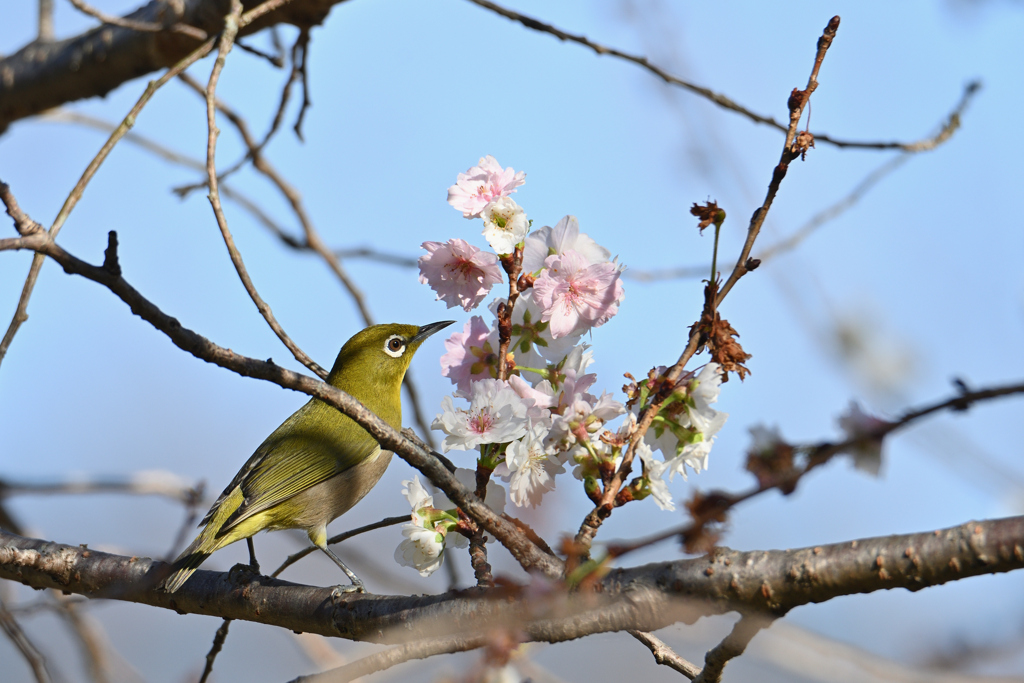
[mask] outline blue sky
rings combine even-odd
[[[1024,12],[1010,2],[817,3],[530,2],[515,9],[632,53],[782,121],[790,89],[806,84],[817,38],[833,13],[843,20],[812,100],[811,129],[854,140],[915,140],[934,133],[971,79],[984,83],[949,143],[909,160],[844,214],[743,280],[721,308],[752,355],[750,378],[725,384],[718,407],[731,414],[705,473],[673,485],[678,500],[695,488],[740,490],[751,483],[742,465],[750,425],[766,422],[794,441],[835,438],[835,419],[853,397],[883,415],[951,395],[954,376],[978,387],[1020,378],[1024,337],[1024,238],[1019,209],[1024,153],[1021,34]],[[728,212],[719,263],[731,264],[779,157],[782,135],[665,84],[633,65],[525,29],[469,3],[350,0],[313,31],[304,144],[284,129],[267,154],[301,194],[322,237],[333,247],[370,247],[415,258],[421,241],[460,237],[484,247],[478,223],[464,220],[444,202],[446,188],[484,153],[529,175],[515,197],[539,226],[573,213],[587,232],[635,272],[709,262],[712,238],[698,235],[687,207],[711,196]],[[49,263],[43,271],[25,324],[0,369],[0,413],[4,430],[0,476],[29,481],[165,469],[218,492],[267,433],[304,401],[297,395],[186,357],[106,291]],[[925,529],[1022,512],[1024,424],[1018,398],[936,418],[890,440],[882,477],[872,479],[840,460],[815,473],[788,499],[771,493],[736,510],[723,543],[736,548],[786,548]],[[199,177],[123,141],[100,170],[60,236],[61,245],[84,260],[100,262],[108,230],[118,230],[123,274],[137,289],[186,326],[235,351],[298,368],[268,329],[237,280],[202,192],[181,201],[169,190]],[[953,643],[1018,638],[1022,577],[1012,574],[922,591],[857,596],[796,610],[787,620],[879,654],[911,663]],[[324,366],[361,323],[351,302],[322,262],[288,250],[234,203],[226,202],[227,217],[255,284],[293,339]],[[617,391],[623,375],[674,361],[699,310],[702,284],[693,280],[629,281],[619,315],[592,335],[600,387]],[[156,498],[16,498],[11,508],[40,537],[145,555],[165,554],[182,519],[180,508]],[[0,175],[34,219],[48,224],[106,135],[75,125],[37,119],[14,124],[0,140]],[[96,608],[115,646],[150,680],[180,681],[205,655],[216,622],[126,605]],[[841,198],[894,153],[842,150],[820,143],[786,178],[758,244],[771,245]],[[421,324],[468,314],[446,310],[409,270],[354,259],[346,262],[378,320]],[[162,89],[138,119],[135,131],[194,158],[206,154],[205,107],[187,87],[174,81]],[[231,55],[218,92],[261,133],[268,127],[285,74],[238,50]],[[285,636],[254,625],[238,625],[217,668],[271,682],[313,667],[293,647],[273,660],[248,660],[244,643],[283,647]],[[354,542],[353,568],[374,578],[375,562],[397,580],[366,580],[374,592],[445,590],[443,572],[425,581],[390,558],[400,533],[390,529]],[[330,529],[334,532],[405,511],[400,484],[412,471],[397,459],[375,492]],[[525,514],[552,539],[576,528],[588,502],[568,477],[539,513]],[[598,538],[608,540],[667,528],[681,519],[648,501],[617,510]],[[412,366],[430,416],[451,386],[439,373],[440,339],[421,348]],[[122,118],[146,85],[144,78],[68,109],[113,122]],[[298,230],[286,204],[262,178],[245,169],[229,184],[256,199],[288,229]],[[0,253],[0,320],[12,315],[31,255]],[[31,38],[35,6],[27,1],[5,10],[0,52],[10,53]],[[301,535],[276,534],[256,539],[267,565],[304,543]],[[58,2],[57,36],[73,35],[92,23]],[[291,578],[328,584],[337,570],[316,557]],[[217,158],[222,167],[237,159],[243,147],[225,121]],[[553,672],[571,673],[562,653],[556,646],[537,655]],[[225,569],[245,557],[241,546],[211,557],[208,567]],[[680,557],[669,543],[634,559],[638,562]],[[839,330],[859,343],[855,354],[838,350]],[[989,667],[1021,674],[1020,656]],[[499,572],[516,572],[507,554],[493,553]],[[96,4],[112,14],[133,8],[124,1]],[[205,82],[210,59],[190,71]],[[465,555],[454,556],[464,577],[471,576]]]

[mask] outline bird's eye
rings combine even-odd
[[[385,352],[390,356],[397,358],[403,355],[406,347],[406,343],[404,338],[398,335],[391,335],[386,341],[384,347]]]

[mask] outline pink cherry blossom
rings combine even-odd
[[[609,262],[589,265],[585,257],[571,249],[562,254],[549,256],[544,262],[545,269],[534,285],[534,295],[538,304],[543,308],[542,320],[550,323],[550,335],[556,339],[602,325],[617,313],[618,305],[624,297],[618,265]]]
[[[444,342],[447,351],[440,359],[442,375],[448,377],[460,392],[469,392],[471,382],[482,379],[496,377],[498,343],[496,331],[491,331],[480,316],[473,316],[465,325],[462,332],[456,332]]]
[[[494,157],[487,155],[479,160],[478,166],[472,167],[465,173],[458,174],[456,184],[448,189],[448,203],[461,212],[465,218],[474,218],[480,215],[486,205],[495,200],[513,193],[515,189],[525,183],[526,172],[516,173],[512,167],[502,169]]]
[[[502,282],[501,270],[496,255],[481,250],[460,239],[452,239],[445,243],[427,241],[421,245],[428,253],[420,257],[418,262],[420,270],[419,282],[430,286],[437,294],[437,299],[446,301],[448,309],[460,304],[466,311],[472,310],[485,298],[494,284]]]
[[[543,268],[545,259],[552,255],[562,254],[571,249],[582,255],[590,265],[610,261],[610,252],[599,245],[585,233],[580,233],[578,221],[575,216],[569,215],[562,218],[553,228],[545,226],[535,231],[528,236],[524,244],[523,271],[533,273]]]

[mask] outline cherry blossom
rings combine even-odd
[[[444,535],[433,530],[425,528],[414,523],[407,523],[402,527],[402,532],[405,538],[396,549],[394,557],[400,565],[412,567],[418,570],[421,576],[426,577],[430,575],[440,567],[443,561],[444,545]]]
[[[547,365],[560,363],[579,341],[582,333],[555,339],[551,336],[549,323],[542,320],[543,309],[537,304],[531,288],[521,293],[516,302],[512,315],[511,340],[509,350],[513,355],[517,366],[536,369],[544,369]],[[495,298],[488,307],[497,319],[497,307],[504,299]],[[532,374],[531,381],[539,381],[540,377]]]
[[[497,330],[491,330],[479,316],[473,316],[466,323],[462,332],[456,332],[444,342],[446,353],[440,357],[442,375],[448,377],[460,392],[468,392],[472,381],[496,377],[499,344]]]
[[[515,192],[516,188],[525,183],[526,172],[516,173],[512,167],[502,169],[494,157],[487,155],[479,160],[478,165],[469,169],[466,173],[458,174],[456,184],[448,189],[448,203],[456,209],[462,212],[465,218],[473,218],[479,216],[487,204]]]
[[[662,510],[670,511],[675,510],[675,504],[663,475],[672,470],[675,464],[673,461],[666,462],[655,458],[650,447],[641,439],[637,444],[635,452],[644,465],[645,490],[651,496]]]
[[[525,212],[515,201],[508,197],[501,197],[485,206],[481,214],[484,221],[484,227],[483,234],[497,254],[510,254],[514,252],[516,244],[523,241],[529,230],[529,224]]]
[[[585,332],[591,328],[602,325],[615,315],[624,296],[618,267],[612,263],[589,265],[583,256],[572,250],[568,250],[563,254],[550,256],[544,261],[545,269],[534,285],[535,299],[543,309],[542,320],[550,323],[550,334],[555,339]]]
[[[539,504],[544,493],[554,489],[554,476],[565,471],[563,466],[554,455],[545,448],[546,426],[535,423],[522,439],[510,443],[506,450],[506,460],[504,470],[508,472],[508,480],[510,484],[510,496],[513,503],[520,507],[535,507]]]
[[[560,255],[569,250],[577,251],[589,265],[609,262],[610,251],[599,245],[585,233],[580,233],[578,221],[575,216],[565,216],[553,228],[546,226],[539,229],[530,234],[525,241],[522,267],[524,272],[535,273],[545,266],[545,260],[552,255]]]
[[[494,284],[502,282],[501,268],[495,255],[481,250],[460,239],[452,239],[445,243],[426,241],[420,246],[429,252],[418,259],[420,272],[419,281],[430,286],[437,294],[437,299],[445,301],[449,309],[460,304],[466,311],[472,310],[486,297]]]
[[[529,406],[506,382],[495,379],[485,379],[471,383],[468,395],[461,394],[470,400],[470,409],[455,408],[451,396],[442,398],[442,413],[432,422],[432,428],[447,434],[442,445],[444,453],[453,448],[468,450],[483,444],[508,442],[523,437],[528,427],[527,413]]]
[[[445,539],[449,531],[458,522],[453,516],[433,508],[433,498],[420,483],[417,475],[411,480],[403,481],[403,493],[412,508],[411,521],[404,525],[402,531],[405,538],[396,549],[394,557],[400,565],[414,567],[424,577],[428,576],[441,566],[445,545]],[[464,538],[459,534],[455,534],[456,538]]]
[[[553,441],[573,444],[581,440],[589,440],[589,436],[599,431],[605,422],[609,421],[626,412],[623,404],[613,399],[611,395],[605,392],[598,398],[586,393],[577,394],[565,405],[563,413],[554,417],[550,437]]]

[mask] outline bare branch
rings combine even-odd
[[[628,633],[651,650],[652,655],[658,664],[667,666],[686,676],[689,680],[693,680],[701,673],[701,669],[680,656],[665,643],[651,633],[635,630],[629,630]]]
[[[468,0],[475,4],[521,24],[529,29],[550,34],[562,41],[573,42],[593,50],[598,55],[608,55],[634,64],[646,70],[670,85],[679,87],[708,100],[719,107],[739,114],[754,122],[767,125],[781,132],[786,132],[788,128],[773,117],[756,113],[726,96],[680,78],[653,64],[645,57],[631,54],[597,43],[581,35],[569,33],[551,25],[486,0]],[[813,133],[816,141],[831,144],[841,148],[885,150],[894,149],[909,152],[919,152],[933,149],[947,140],[959,125],[959,121],[951,118],[941,130],[934,135],[915,142],[883,141],[853,141],[840,139],[821,133]],[[967,87],[976,89],[978,84],[974,83]]]
[[[348,664],[329,671],[293,679],[290,683],[347,683],[362,676],[387,669],[407,661],[423,659],[441,654],[447,654],[477,649],[487,644],[488,636],[468,636],[461,635],[420,640],[394,647],[365,657]]]
[[[341,533],[332,537],[327,541],[328,545],[334,545],[355,536],[374,530],[403,523],[409,521],[411,515],[405,515],[389,517],[379,521]],[[317,550],[316,546],[311,546],[288,556],[285,560],[270,576],[275,579],[288,567]]]
[[[232,14],[226,19],[224,32],[221,37],[219,50],[206,91],[208,132],[206,166],[209,189],[209,200],[232,262],[245,289],[262,316],[279,339],[297,360],[321,378],[326,379],[328,372],[313,360],[289,337],[275,317],[270,307],[259,294],[248,273],[240,253],[235,244],[220,202],[219,187],[215,164],[216,140],[219,133],[216,124],[216,85],[238,29],[238,18],[241,14],[242,8],[240,0],[233,0]]]
[[[752,638],[761,630],[771,624],[771,620],[763,616],[757,615],[744,615],[734,626],[729,635],[717,646],[708,652],[705,658],[705,665],[699,676],[694,679],[694,683],[719,683],[726,664],[743,653]]]
[[[1024,569],[1024,516],[964,524],[944,530],[872,538],[794,550],[736,551],[720,547],[710,556],[612,570],[596,583],[597,593],[550,592],[538,603],[531,602],[530,593],[507,588],[461,591],[432,596],[351,596],[336,605],[330,598],[333,587],[315,588],[248,574],[199,570],[178,593],[168,594],[153,588],[171,566],[151,559],[119,556],[74,546],[24,538],[0,530],[0,576],[34,587],[53,588],[90,597],[124,600],[178,611],[245,620],[334,637],[390,643],[415,641],[425,633],[435,637],[481,635],[497,625],[521,630],[529,641],[559,642],[598,633],[626,630],[654,631],[681,620],[735,611],[778,617],[799,606],[845,596],[898,588],[914,591],[970,577]]]
[[[38,0],[38,27],[37,40],[40,42],[48,42],[54,40],[54,30],[53,15],[54,11],[53,0]]]
[[[171,31],[158,32],[140,31],[107,24],[65,40],[45,42],[34,41],[0,62],[0,133],[12,122],[79,99],[104,95],[128,81],[173,65],[197,48],[196,38]],[[339,0],[268,0],[244,14],[240,31],[244,36],[282,22],[308,27],[319,23]],[[222,31],[223,17],[217,10],[218,3],[211,0],[152,0],[123,18],[131,21],[161,24],[166,16],[177,16],[177,23],[194,27],[211,36]]]
[[[226,639],[232,619],[226,617],[216,632],[210,650],[205,658],[205,662],[204,669],[198,683],[205,683],[212,672],[215,659],[221,650]]]
[[[87,478],[37,482],[23,482],[0,479],[0,499],[18,495],[54,495],[120,493],[134,495],[158,495],[177,501],[187,506],[198,504],[202,497],[202,486],[190,486],[183,479],[172,473],[163,471],[143,471],[125,478]]]
[[[748,270],[749,254],[791,163],[805,153],[809,143],[797,144],[797,130],[802,114],[818,84],[817,76],[826,53],[836,34],[841,18],[834,16],[818,39],[815,59],[805,91],[794,88],[789,100],[790,121],[779,162],[774,169],[764,201],[751,217],[746,239],[731,275],[715,296],[708,296],[705,306],[711,308],[711,314],[718,308],[731,289]],[[602,523],[612,512],[616,498],[630,472],[637,445],[643,438],[668,395],[655,398],[638,416],[636,428],[622,454],[622,460],[617,471],[605,487],[600,501],[584,519],[574,539],[578,550],[585,555]],[[678,360],[665,374],[666,386],[673,385],[682,376],[685,366],[701,345],[700,325],[694,323],[685,347]]]
[[[79,613],[81,602],[61,598],[54,590],[54,603],[57,608],[57,613],[63,618],[78,641],[80,650],[87,666],[91,680],[95,683],[106,683],[109,679],[107,675],[107,670],[101,637],[102,632],[99,626],[85,615]]]
[[[181,23],[166,24],[126,19],[108,15],[80,0],[68,0],[75,8],[88,15],[98,19],[105,24],[121,27],[135,31],[148,32],[158,32],[171,31],[179,33],[200,41],[206,40],[208,36],[206,32],[201,29]]]
[[[0,627],[22,655],[32,671],[37,683],[49,683],[51,679],[44,658],[37,648],[27,636],[6,606],[2,599],[0,599]]]

